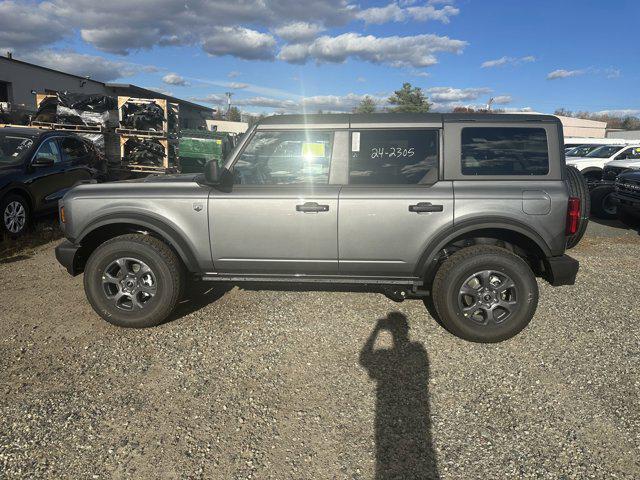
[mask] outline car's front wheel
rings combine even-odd
[[[441,265],[436,274],[432,288],[432,295],[437,312],[444,327],[458,337],[474,342],[489,343],[499,342],[513,337],[528,325],[536,310],[538,298],[538,288],[534,274],[528,264],[518,256],[503,248],[485,245],[469,247],[456,252]]]
[[[29,222],[30,214],[29,206],[24,197],[14,194],[9,194],[0,201],[0,210],[2,217],[2,226],[4,231],[11,236],[19,236],[25,233]]]
[[[94,310],[103,318],[114,325],[137,328],[150,327],[162,323],[170,315],[179,299],[185,280],[184,270],[180,260],[167,244],[152,236],[139,234],[130,234],[116,237],[99,246],[88,259],[84,274],[84,286],[87,297]]]

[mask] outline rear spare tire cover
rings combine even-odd
[[[576,167],[571,166],[567,166],[566,182],[568,187],[570,197],[576,197],[580,199],[580,218],[576,234],[568,235],[566,247],[569,249],[575,247],[584,235],[588,224],[590,212],[590,196],[586,180]]]

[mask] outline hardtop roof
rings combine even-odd
[[[258,121],[259,125],[302,125],[306,124],[319,125],[328,124],[332,125],[343,124],[364,124],[369,123],[374,124],[401,123],[405,124],[414,123],[427,123],[476,122],[496,123],[509,122],[517,123],[530,122],[545,122],[560,123],[559,119],[553,115],[521,113],[508,114],[496,113],[374,113],[370,114],[287,114],[270,116]]]

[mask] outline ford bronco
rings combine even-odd
[[[203,174],[147,177],[141,180],[76,186],[59,202],[60,216],[66,239],[56,250],[57,258],[73,276],[84,271],[85,292],[95,311],[107,321],[123,327],[150,327],[165,321],[180,299],[188,277],[207,281],[297,284],[339,284],[343,288],[377,288],[395,299],[422,298],[431,314],[451,333],[474,342],[497,342],[510,338],[523,329],[533,317],[538,301],[538,276],[556,286],[574,284],[579,264],[564,251],[578,242],[586,224],[588,191],[576,169],[566,168],[561,124],[555,116],[522,114],[428,114],[278,115],[263,119],[244,135],[222,165],[209,161]]]

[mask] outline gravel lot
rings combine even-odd
[[[640,478],[640,308],[637,280],[640,269],[640,235],[616,226],[591,225],[587,236],[572,254],[582,262],[577,286],[553,288],[542,282],[539,309],[531,325],[513,340],[496,345],[477,345],[458,340],[438,326],[418,300],[395,304],[381,295],[364,293],[255,291],[237,288],[208,291],[197,285],[176,319],[158,328],[141,331],[118,329],[97,318],[84,298],[81,277],[71,278],[53,259],[53,243],[38,247],[30,254],[0,262],[0,478],[275,478],[280,479],[373,478],[378,468],[378,478]],[[386,318],[387,327],[401,340],[404,321],[410,326],[405,348],[383,352],[366,347],[378,320]],[[391,347],[391,333],[382,331],[375,346]]]

